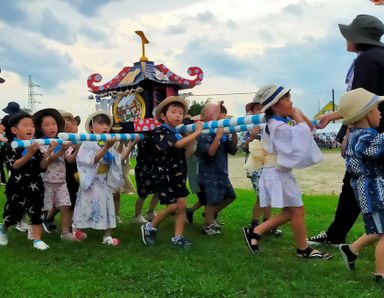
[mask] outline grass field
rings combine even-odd
[[[225,224],[220,236],[207,236],[201,233],[202,218],[201,212],[197,212],[194,223],[186,227],[185,236],[194,243],[191,247],[180,249],[170,244],[173,226],[172,218],[163,223],[158,233],[158,242],[152,248],[142,245],[139,226],[130,223],[133,212],[134,196],[123,196],[121,215],[124,222],[115,231],[115,236],[121,239],[121,244],[117,247],[107,247],[101,244],[102,233],[95,231],[88,231],[88,239],[82,243],[67,243],[59,240],[59,234],[44,234],[44,239],[52,248],[43,252],[32,249],[32,242],[26,239],[26,234],[19,232],[12,227],[9,232],[9,246],[0,248],[0,263],[1,297],[150,297],[244,297],[383,297],[384,286],[373,284],[374,260],[374,247],[369,248],[360,253],[356,272],[348,272],[336,247],[320,247],[334,255],[333,259],[325,261],[321,260],[312,261],[297,259],[291,230],[289,226],[282,226],[284,233],[279,239],[267,234],[260,242],[261,252],[256,256],[251,254],[245,244],[240,228],[248,223],[254,199],[254,192],[237,189],[238,199],[224,211],[220,218]],[[306,217],[308,234],[314,234],[326,228],[332,219],[337,201],[336,196],[323,196],[309,197],[304,197],[307,213]],[[356,239],[364,231],[360,217],[347,239],[351,240]],[[4,204],[3,187],[0,187],[0,209]],[[197,198],[190,196],[188,200],[191,204]]]

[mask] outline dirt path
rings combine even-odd
[[[344,161],[341,157],[339,151],[328,151],[323,153],[325,159],[320,163],[308,168],[298,170],[294,170],[294,174],[302,192],[305,194],[334,194],[338,195],[341,191],[342,181],[345,171],[345,166]],[[246,176],[244,168],[244,157],[229,157],[229,176],[234,188],[252,189],[250,181]]]

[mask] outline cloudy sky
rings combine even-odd
[[[345,42],[338,29],[337,23],[349,24],[357,14],[372,14],[384,18],[384,6],[376,6],[368,0],[198,0],[191,1],[173,0],[150,0],[142,1],[120,0],[24,0],[12,1],[0,1],[0,60],[1,76],[7,80],[0,87],[0,104],[3,109],[9,100],[17,100],[24,108],[28,103],[28,74],[39,87],[35,87],[35,92],[43,94],[38,99],[37,109],[48,107],[61,108],[84,117],[94,109],[94,102],[88,99],[87,77],[94,73],[100,73],[103,77],[101,84],[108,82],[125,66],[132,66],[141,56],[141,40],[133,31],[142,29],[150,42],[146,47],[146,56],[157,64],[164,64],[178,75],[188,78],[187,67],[198,66],[204,71],[204,82],[190,91],[195,95],[186,99],[201,101],[209,97],[214,101],[223,99],[231,115],[244,115],[244,105],[252,99],[252,93],[265,84],[274,83],[292,88],[292,100],[311,118],[318,112],[319,108],[331,100],[331,89],[335,89],[336,103],[345,89],[344,80],[346,72],[355,56],[345,50]]]

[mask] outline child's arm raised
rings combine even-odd
[[[113,145],[115,143],[116,139],[117,138],[112,138],[106,141],[104,146],[97,152],[94,158],[94,164],[98,164],[101,159]]]
[[[201,133],[203,126],[204,123],[200,121],[195,124],[195,131],[187,136],[186,136],[180,140],[175,143],[175,147],[178,148],[182,148],[186,147],[189,143],[195,140],[197,136]]]
[[[65,157],[66,161],[70,163],[74,163],[76,162],[76,158],[80,148],[80,144],[75,144],[77,145],[72,145],[73,150],[70,154]]]
[[[224,128],[217,128],[216,135],[213,141],[209,147],[208,148],[208,155],[212,157],[215,155],[219,147],[221,138],[222,137],[224,132]]]

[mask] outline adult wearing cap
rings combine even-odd
[[[384,95],[384,43],[380,40],[384,33],[384,24],[376,17],[369,15],[357,15],[350,25],[339,24],[340,31],[346,40],[347,47],[347,51],[359,54],[353,62],[346,76],[347,91],[362,88],[380,96]],[[308,239],[308,243],[323,243],[338,244],[345,243],[345,238],[355,222],[360,212],[360,209],[356,201],[350,182],[351,176],[346,172],[344,177],[342,191],[339,196],[339,200],[334,220],[328,230]],[[321,118],[321,127],[325,127],[328,122],[342,117],[339,112],[334,112]],[[345,138],[347,127],[343,126],[337,137],[340,143]],[[379,132],[384,132],[384,119],[382,116],[379,127],[375,129]],[[384,106],[382,102],[379,106],[380,111],[384,116]]]
[[[20,105],[16,102],[12,101],[7,104],[7,105],[2,111],[7,114],[7,115],[3,117],[1,123],[5,128],[5,136],[8,140],[10,143],[13,139],[13,137],[14,137],[8,124],[8,122],[11,116],[17,113],[23,111],[20,109]]]

